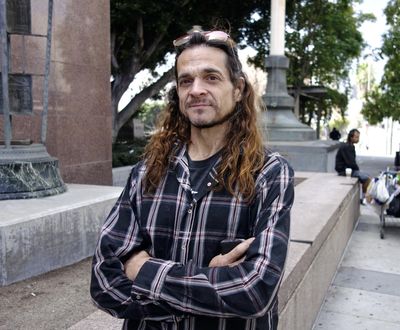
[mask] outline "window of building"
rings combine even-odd
[[[31,5],[30,0],[6,0],[7,22],[7,28],[9,33],[27,34],[31,34]]]

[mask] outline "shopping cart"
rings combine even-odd
[[[382,180],[387,191],[387,195],[385,196],[380,195],[376,191],[370,194],[369,198],[378,208],[380,223],[380,238],[383,239],[385,234],[385,229],[387,220],[393,220],[400,217],[400,190],[399,173],[396,171],[392,171],[388,169],[388,170],[381,172],[379,177],[373,179],[372,184],[377,185],[379,180]],[[370,189],[368,189],[371,193]]]

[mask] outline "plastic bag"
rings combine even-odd
[[[375,199],[381,203],[383,204],[387,202],[389,198],[389,194],[388,190],[386,186],[385,177],[383,176],[378,179],[376,190],[376,195]]]
[[[370,183],[367,189],[367,196],[371,199],[372,199],[377,203],[381,205],[385,204],[389,199],[390,195],[388,190],[386,186],[386,180],[384,175],[382,175],[377,178],[374,178]]]
[[[373,178],[370,182],[367,188],[366,195],[366,196],[368,199],[373,200],[374,199],[376,195],[376,191],[378,178]]]

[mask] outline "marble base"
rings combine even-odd
[[[14,146],[10,149],[0,148],[0,200],[34,198],[43,197],[58,194],[66,191],[66,187],[60,175],[58,164],[58,160],[48,154],[44,146],[39,144],[35,144],[28,146]]]

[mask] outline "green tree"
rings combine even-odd
[[[287,1],[286,55],[290,61],[290,65],[287,76],[288,84],[292,86],[296,92],[295,97],[300,97],[301,87],[309,85],[323,85],[328,88],[328,92],[323,100],[309,99],[300,106],[300,119],[305,123],[309,124],[316,113],[329,117],[331,107],[339,107],[343,115],[347,106],[349,86],[348,79],[352,61],[359,57],[364,44],[361,34],[358,29],[365,20],[371,20],[375,17],[370,14],[358,14],[354,12],[353,4],[361,1],[339,0],[335,1],[317,0],[304,0],[300,1]],[[265,40],[261,36],[253,33],[249,39],[249,43],[257,49],[259,54],[252,61],[260,66],[269,50],[258,40]],[[339,86],[342,91],[338,96]]]
[[[383,45],[381,49],[381,57],[387,57],[387,63],[385,64],[383,76],[379,85],[366,94],[366,99],[362,109],[362,113],[371,124],[375,124],[381,122],[386,117],[399,121],[400,119],[400,77],[398,73],[400,72],[400,0],[390,0],[385,10],[386,21],[389,27],[387,32],[383,37]]]
[[[289,25],[293,31],[288,37],[288,55],[290,62],[288,81],[297,91],[294,97],[300,97],[301,88],[305,85],[322,85],[328,87],[328,94],[321,100],[308,99],[303,108],[300,109],[300,116],[304,122],[309,123],[316,113],[318,119],[322,117],[329,118],[333,107],[338,107],[343,115],[348,104],[349,84],[349,73],[353,60],[359,57],[364,44],[361,34],[358,29],[363,21],[372,17],[365,15],[356,15],[353,8],[353,3],[358,1],[338,1],[311,0],[296,2],[292,8],[293,16],[289,21]]]
[[[258,54],[251,61],[259,67],[264,67],[265,58],[269,51],[270,1],[256,0],[231,1],[225,0],[180,0],[174,1],[166,0],[158,1],[136,0],[112,0],[111,5],[111,39],[112,87],[113,136],[114,141],[119,130],[137,111],[145,100],[155,96],[173,76],[172,68],[159,77],[155,70],[158,65],[165,63],[166,55],[173,52],[172,40],[183,34],[195,24],[201,25],[206,29],[218,27],[230,30],[231,36],[243,47],[247,44],[256,49]],[[339,0],[335,1],[317,0],[287,0],[287,30],[286,37],[287,55],[290,60],[290,68],[287,81],[297,89],[311,83],[328,85],[335,90],[341,81],[347,77],[351,61],[360,54],[363,43],[361,35],[357,29],[366,16],[354,14],[352,6],[355,1]],[[154,82],[144,87],[128,104],[122,111],[118,112],[118,103],[137,73],[146,68],[156,77]],[[302,116],[307,123],[318,107],[327,107],[322,110],[328,113],[331,104],[342,105],[334,102],[337,98],[333,98],[328,102],[317,103],[308,102],[308,108],[304,107]]]
[[[146,130],[152,130],[155,128],[156,124],[157,117],[161,110],[165,105],[165,103],[161,101],[146,101],[146,102],[142,104],[137,114],[138,118],[142,121],[144,125]]]
[[[113,127],[113,140],[115,140],[120,129],[139,109],[145,100],[154,96],[172,79],[173,73],[172,69],[159,76],[155,70],[158,65],[165,63],[167,54],[174,52],[172,40],[184,34],[195,24],[200,25],[207,29],[216,26],[230,30],[230,34],[235,40],[240,41],[244,39],[246,35],[245,29],[247,22],[251,20],[251,14],[257,9],[269,12],[269,2],[260,0],[251,0],[235,1],[221,0],[217,1],[211,0],[163,0],[159,1],[137,0],[112,0],[111,5],[111,55],[112,77],[111,89],[112,99]],[[118,112],[118,103],[138,72],[144,69],[148,69],[156,78],[154,82],[146,86],[136,95],[130,101],[124,109]]]

